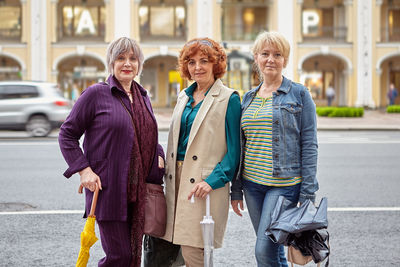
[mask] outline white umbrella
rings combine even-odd
[[[210,214],[210,198],[209,194],[207,194],[206,199],[206,216],[203,217],[203,219],[200,223],[202,227],[203,236],[204,248],[204,266],[207,267],[212,267],[213,265],[213,253],[214,245],[213,247],[214,233],[214,220],[213,220],[211,215]]]
[[[213,220],[211,215],[210,214],[210,198],[209,194],[207,194],[206,199],[206,216],[203,216],[203,220],[200,223],[202,227],[203,238],[204,246],[204,266],[207,267],[213,267],[213,253],[214,245],[213,247],[214,233],[214,220]],[[191,202],[192,203],[194,203],[194,195],[192,195]]]

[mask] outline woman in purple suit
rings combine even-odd
[[[122,37],[112,42],[109,46],[107,52],[107,62],[110,75],[106,82],[93,85],[87,88],[78,99],[60,131],[59,140],[61,151],[69,167],[63,175],[68,178],[79,172],[81,185],[86,188],[86,206],[84,218],[89,213],[93,192],[97,184],[100,190],[95,216],[99,226],[102,246],[106,255],[99,263],[99,266],[141,266],[141,251],[144,221],[144,210],[145,182],[162,184],[162,177],[164,173],[164,154],[162,148],[158,143],[158,129],[149,98],[144,88],[133,79],[142,72],[144,57],[139,45],[133,39]],[[84,133],[83,152],[79,145],[79,140]]]

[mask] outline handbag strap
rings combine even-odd
[[[128,114],[131,119],[132,124],[135,132],[137,132],[136,129],[132,114],[130,113],[125,104],[124,104],[120,95],[117,95],[118,98],[124,108],[127,112]]]

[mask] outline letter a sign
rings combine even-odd
[[[89,11],[87,10],[83,10],[80,17],[78,26],[76,32],[77,34],[81,34],[83,32],[87,31],[91,33],[91,34],[95,34],[96,32],[94,24]]]

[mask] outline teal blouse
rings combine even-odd
[[[205,180],[214,190],[222,187],[233,179],[240,159],[240,126],[241,108],[240,99],[237,94],[232,94],[229,100],[225,120],[225,125],[227,148],[227,152],[222,161],[217,164],[213,171]],[[194,102],[193,93],[197,86],[197,83],[194,83],[185,90],[185,92],[189,98],[189,100],[182,114],[177,153],[177,160],[181,161],[184,160],[192,124],[203,101],[199,102],[196,106],[192,108],[192,103]]]

